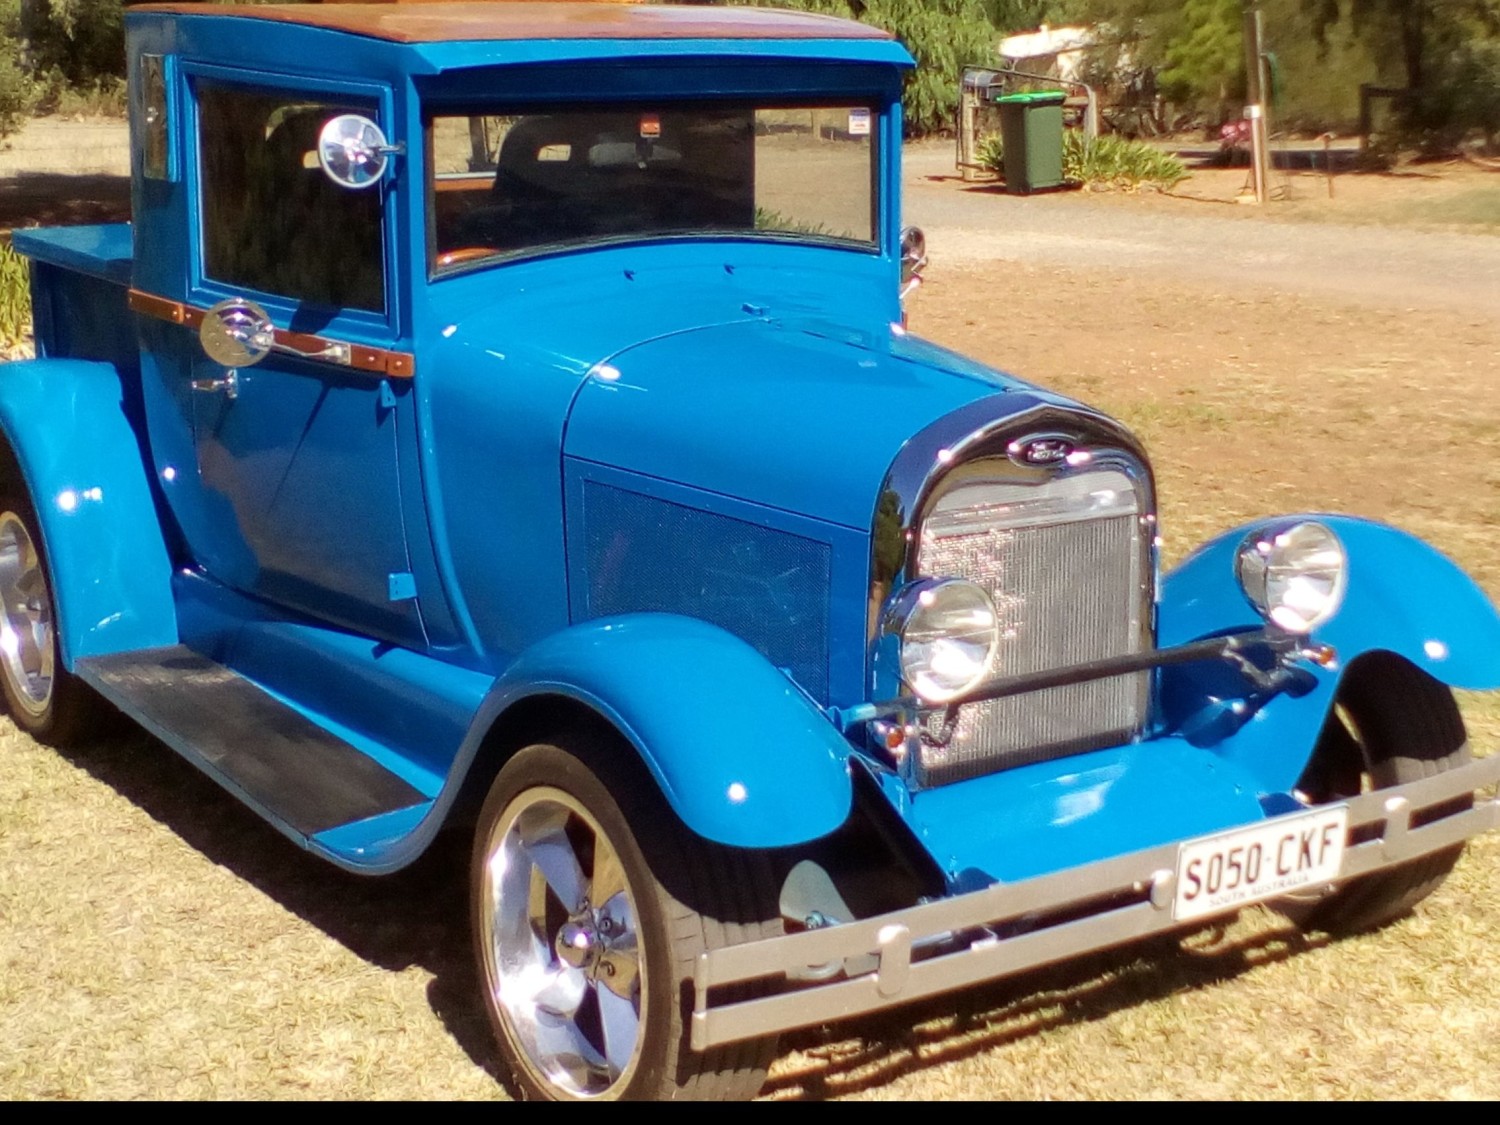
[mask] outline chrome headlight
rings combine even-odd
[[[1342,602],[1347,582],[1347,555],[1337,535],[1325,525],[1310,520],[1269,525],[1250,535],[1240,547],[1236,562],[1237,577],[1248,599],[1265,618],[1290,633],[1307,634],[1333,616]]]
[[[999,640],[997,614],[989,594],[977,584],[957,578],[923,579],[904,588],[890,601],[885,618],[885,634],[894,636],[899,646],[899,663],[903,681],[927,703],[942,704],[961,696],[984,681]]]

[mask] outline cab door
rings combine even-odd
[[[199,225],[187,320],[201,320],[205,309],[226,298],[247,298],[264,306],[277,329],[279,347],[256,365],[229,369],[211,360],[191,333],[183,333],[175,371],[162,372],[191,427],[196,473],[168,490],[191,552],[203,570],[230,587],[323,621],[412,648],[425,641],[407,558],[400,469],[401,446],[412,441],[410,359],[392,348],[395,335],[387,260],[395,231],[380,181],[366,190],[341,189],[322,172],[315,153],[325,122],[348,112],[380,119],[382,99],[338,90],[249,86],[207,75],[192,75],[189,83],[196,141],[190,188],[196,195]]]

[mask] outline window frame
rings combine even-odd
[[[374,104],[376,120],[389,137],[396,119],[392,89],[385,83],[337,80],[184,62],[178,69],[182,88],[183,171],[193,215],[189,227],[189,301],[205,307],[231,297],[250,297],[264,306],[275,322],[284,324],[313,315],[318,324],[305,330],[336,333],[347,332],[359,338],[388,342],[399,338],[401,295],[397,266],[400,212],[398,178],[406,174],[406,161],[397,158],[376,186],[367,190],[380,192],[383,290],[384,306],[381,311],[312,303],[286,295],[238,285],[209,276],[206,269],[206,243],[201,134],[200,89],[203,84],[247,94],[278,97],[306,97],[310,100],[357,100]]]
[[[880,257],[885,253],[886,233],[884,229],[886,181],[883,175],[888,118],[887,107],[879,98],[863,95],[781,99],[769,96],[704,97],[673,96],[650,100],[542,101],[497,99],[483,104],[468,102],[423,102],[420,113],[424,162],[422,196],[426,273],[429,284],[490,267],[591,250],[648,244],[711,241],[795,246]],[[434,123],[439,117],[518,117],[540,114],[596,111],[638,113],[690,106],[729,110],[869,109],[871,115],[869,177],[869,241],[814,236],[788,231],[725,231],[647,233],[553,243],[511,251],[499,251],[486,257],[439,268],[436,229],[437,176],[434,155]]]

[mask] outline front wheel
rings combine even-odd
[[[538,745],[522,750],[502,769],[485,801],[476,835],[471,881],[474,940],[486,1004],[501,1050],[524,1097],[560,1100],[744,1098],[757,1093],[776,1048],[772,1039],[699,1052],[688,1046],[690,983],[696,957],[705,949],[768,935],[780,929],[765,857],[708,843],[687,832],[632,761],[630,747],[599,740],[569,747]]]
[[[1432,776],[1463,765],[1470,760],[1463,721],[1450,690],[1394,653],[1378,652],[1360,657],[1349,666],[1299,789],[1313,803],[1323,803]],[[1276,905],[1302,928],[1340,935],[1378,928],[1409,912],[1442,884],[1464,850],[1462,843],[1391,868],[1356,878],[1319,897],[1293,897]]]

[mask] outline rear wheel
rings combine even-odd
[[[21,497],[0,498],[0,685],[9,711],[17,726],[39,741],[58,746],[99,732],[108,715],[108,706],[83,683],[63,668],[56,627],[57,620],[47,560],[32,506]]]
[[[697,1053],[688,1044],[693,966],[700,951],[779,932],[774,891],[764,856],[708,844],[685,829],[641,772],[619,757],[631,749],[605,741],[573,746],[535,745],[519,752],[499,774],[481,812],[472,865],[474,938],[485,1001],[499,1044],[524,1097],[564,1100],[745,1098],[757,1093],[776,1048],[775,1040],[760,1040]]]
[[[1299,790],[1313,803],[1322,803],[1425,778],[1461,766],[1470,760],[1462,718],[1450,690],[1405,660],[1385,652],[1362,656],[1349,667]],[[1304,929],[1343,934],[1375,929],[1409,912],[1441,885],[1463,852],[1461,844],[1387,870],[1353,879],[1321,897],[1286,899],[1277,906]]]

